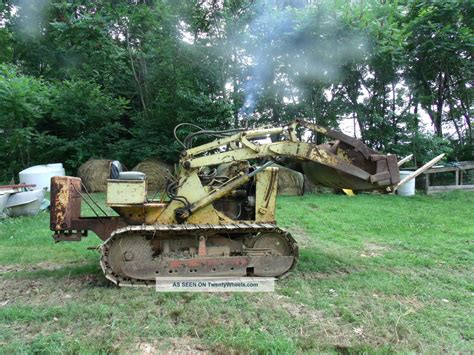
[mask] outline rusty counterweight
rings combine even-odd
[[[113,231],[126,225],[125,221],[120,217],[112,217],[106,216],[102,217],[82,217],[81,214],[81,179],[73,177],[58,177],[51,178],[51,201],[50,228],[54,233],[53,238],[57,241],[79,241],[82,237],[87,236],[87,231],[90,230],[97,234],[102,240],[106,240],[110,236]]]

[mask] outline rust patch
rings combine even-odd
[[[50,229],[54,231],[53,238],[57,241],[79,241],[83,237],[87,236],[87,231],[90,230],[96,233],[102,240],[106,240],[110,235],[113,230],[125,226],[124,220],[120,217],[81,217],[81,179],[76,177],[61,176],[51,178],[51,200]]]
[[[51,182],[51,203],[50,226],[51,230],[56,231],[67,229],[72,226],[72,221],[80,217],[80,213],[81,199],[80,195],[81,185],[81,178],[62,176],[58,176],[56,177],[52,177]]]

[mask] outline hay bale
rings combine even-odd
[[[89,192],[101,192],[106,191],[107,185],[107,180],[110,175],[110,168],[111,160],[101,159],[90,159],[79,167],[78,171],[78,175]]]
[[[304,194],[314,194],[320,192],[318,186],[316,186],[305,174],[304,177]]]
[[[304,178],[303,174],[294,170],[293,170],[276,164],[272,166],[275,166],[279,168],[278,188],[277,195],[303,195],[304,191]]]
[[[147,179],[148,183],[148,191],[164,191],[165,187],[166,187],[167,177],[171,175],[172,168],[168,165],[164,163],[157,160],[147,160],[142,162],[141,162],[134,167],[132,171],[138,171],[146,174]]]

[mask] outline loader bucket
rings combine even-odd
[[[344,166],[331,166],[325,165],[315,162],[305,162],[301,163],[302,170],[309,180],[316,185],[320,185],[332,188],[358,190],[373,190],[396,185],[400,180],[397,160],[395,155],[382,155],[375,151],[361,152],[342,143],[335,145],[334,142],[319,145],[318,148],[332,151],[339,156],[342,157],[353,166],[357,167],[371,175],[366,180],[349,173]]]

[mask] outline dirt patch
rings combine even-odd
[[[48,298],[57,299],[58,295],[57,294],[59,290],[53,290],[52,285],[45,285],[41,282],[36,280],[12,279],[0,280],[0,303],[4,305],[9,305],[13,303],[36,305],[43,304]]]
[[[65,267],[65,264],[61,264],[53,263],[42,262],[34,265],[0,265],[0,274],[3,273],[16,272],[25,271],[29,272],[41,270],[46,270],[51,271],[60,269]]]
[[[31,278],[17,277],[10,277],[0,278],[0,307],[13,304],[11,303],[34,305],[54,304],[58,305],[66,303],[69,299],[76,296],[86,286],[94,286],[103,287],[108,285],[105,279],[93,274],[72,277],[64,276],[59,280],[56,278],[44,277],[36,278],[33,273]],[[87,265],[87,263],[79,264],[77,263],[63,264],[42,262],[34,265],[12,265],[0,267],[0,275],[5,274],[19,272],[53,271],[69,267],[77,267],[83,265]]]
[[[67,303],[72,299],[77,297],[87,286],[108,287],[108,282],[94,275],[85,275],[80,277],[55,279],[47,278],[39,280],[34,280],[19,278],[14,278],[0,279],[0,307],[14,303],[26,305],[48,305],[53,304],[58,306]]]
[[[305,343],[311,343],[315,337],[323,337],[329,343],[335,346],[340,346],[345,347],[351,345],[355,338],[361,337],[358,333],[360,329],[354,329],[350,325],[340,321],[340,317],[332,315],[328,315],[324,312],[313,308],[305,304],[293,302],[290,297],[274,293],[266,295],[258,301],[264,307],[269,307],[273,310],[278,309],[283,309],[291,316],[304,321],[304,326],[294,330],[299,333],[300,340]]]
[[[373,243],[364,243],[364,248],[363,252],[359,255],[362,257],[378,257],[383,256],[386,252],[390,250],[390,248],[389,247]]]
[[[273,293],[268,295],[266,302],[268,302],[271,304],[271,308],[275,309],[276,308],[285,310],[286,312],[295,317],[308,319],[310,321],[315,322],[319,322],[324,316],[323,312],[312,308],[305,305],[301,303],[296,303],[292,302],[290,297]]]
[[[398,304],[398,311],[392,311],[390,315],[396,320],[387,323],[385,329],[380,329],[380,323],[376,321],[372,321],[372,315],[366,318],[370,321],[366,324],[367,330],[363,340],[372,344],[391,343],[399,345],[408,344],[409,335],[411,326],[411,322],[406,319],[412,317],[428,305],[433,306],[435,301],[433,300],[428,303],[423,302],[415,296],[388,295],[381,293],[375,293],[371,295],[367,295],[366,303],[372,304],[374,308],[383,309],[386,305],[395,303]]]
[[[301,272],[298,274],[298,278],[306,280],[319,280],[334,279],[347,276],[351,274],[356,272],[360,272],[360,270],[352,269],[354,270],[346,269],[339,269],[329,272]]]
[[[183,337],[179,338],[166,338],[159,341],[150,342],[144,341],[137,344],[136,348],[136,352],[143,355],[148,355],[160,353],[161,354],[210,354],[211,352],[204,346],[200,344],[198,339],[190,337]]]
[[[417,311],[422,308],[425,307],[425,303],[424,303],[414,296],[387,295],[378,293],[374,293],[371,297],[384,301],[389,301],[396,302],[405,307],[409,313]]]

